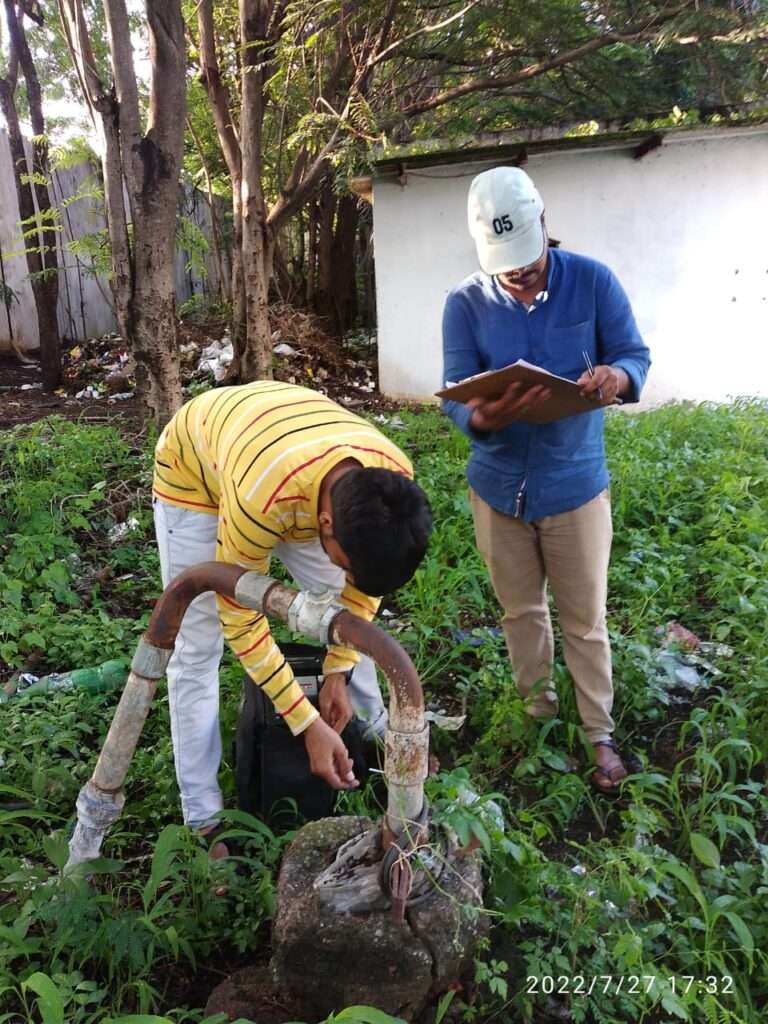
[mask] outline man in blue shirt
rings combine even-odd
[[[595,260],[549,247],[542,199],[528,175],[518,168],[498,167],[478,175],[471,184],[468,205],[469,226],[482,270],[468,277],[448,295],[443,316],[444,382],[453,382],[524,359],[558,375],[576,380],[596,410],[535,426],[525,418],[550,397],[546,387],[512,383],[499,398],[443,403],[446,413],[471,441],[468,476],[476,539],[504,613],[503,627],[518,688],[530,714],[543,719],[557,713],[557,697],[552,685],[553,639],[546,590],[549,583],[558,612],[566,662],[573,678],[580,718],[595,751],[594,787],[605,793],[615,793],[627,772],[613,739],[611,654],[606,623],[607,573],[612,535],[608,473],[605,456],[602,407],[617,401],[637,402],[650,364],[649,352],[638,331],[627,296],[612,271]]]

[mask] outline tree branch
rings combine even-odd
[[[369,62],[370,69],[385,60],[396,50],[401,46],[415,38],[438,31],[446,27],[456,20],[462,17],[470,10],[479,4],[481,0],[471,0],[462,9],[440,22],[422,27],[395,41],[383,50],[376,54]]]
[[[101,135],[106,217],[110,242],[113,273],[112,283],[119,326],[122,331],[126,330],[126,312],[131,290],[131,256],[124,199],[119,119],[114,93],[106,93],[97,71],[81,0],[59,0],[60,16],[71,57],[77,72],[84,99],[89,108],[93,123]]]
[[[630,43],[653,38],[657,33],[651,25],[657,26],[660,22],[668,20],[680,11],[654,20],[646,28],[627,33],[605,33],[550,59],[531,64],[507,76],[477,78],[437,94],[423,101],[411,104],[400,111],[404,117],[412,117],[438,107],[469,94],[480,91],[495,91],[521,83],[578,60],[589,54],[616,43]]]
[[[9,26],[9,35],[11,35],[11,43],[9,55],[9,62],[7,75],[0,79],[3,83],[8,98],[12,99],[15,93],[18,79],[19,58],[17,50],[13,43],[13,39]],[[6,16],[10,16],[6,5]]]
[[[45,132],[44,121],[42,111],[42,93],[39,80],[23,26],[23,19],[21,15],[17,15],[15,7],[15,0],[4,0],[7,16],[12,58],[16,59],[23,72],[25,78],[31,123],[34,136],[43,136]]]
[[[139,154],[142,135],[141,129],[138,96],[128,15],[125,0],[104,0],[108,39],[116,96],[119,109],[119,131],[123,170],[128,188],[129,200],[132,205],[134,197],[140,189],[142,175]]]
[[[221,77],[217,54],[212,0],[200,0],[197,13],[200,38],[199,47],[201,74],[208,96],[221,147],[232,180],[239,179],[241,171],[241,156],[240,145],[231,120],[231,99]]]
[[[59,0],[60,19],[67,44],[78,78],[83,96],[95,127],[100,130],[102,126],[97,114],[104,116],[112,112],[114,105],[114,96],[108,95],[97,71],[95,59],[92,51],[88,29],[85,20],[81,0]]]
[[[44,26],[44,16],[38,0],[17,0],[18,6],[23,13],[32,21],[40,27]]]

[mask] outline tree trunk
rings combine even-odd
[[[377,323],[375,293],[375,266],[373,248],[372,225],[372,208],[366,205],[362,211],[358,211],[359,223],[358,241],[360,252],[358,263],[358,267],[363,279],[363,285],[361,319],[363,327],[369,331],[373,331]]]
[[[317,289],[314,302],[314,310],[321,317],[325,319],[328,331],[333,330],[334,320],[334,308],[332,290],[332,260],[336,198],[331,177],[326,177],[319,192],[318,201],[317,271]]]
[[[305,300],[308,308],[314,309],[317,275],[317,245],[318,211],[316,198],[314,197],[309,201],[308,212],[308,238],[306,254],[306,293]]]
[[[246,324],[246,303],[243,261],[242,181],[242,179],[239,173],[232,177],[233,211],[232,277],[231,290],[232,311],[231,338],[233,346],[233,361],[226,381],[234,383],[241,380],[240,372],[245,356],[247,335]]]
[[[286,242],[291,245],[284,232],[282,238],[275,241],[273,259],[273,275],[271,285],[278,297],[279,301],[290,304],[294,303],[296,283],[289,261],[286,257],[284,249]]]
[[[297,281],[298,297],[298,302],[306,301],[307,281],[306,252],[305,219],[303,211],[300,211],[297,220],[297,246],[294,260],[293,273]]]
[[[246,319],[245,349],[240,360],[240,376],[243,381],[272,378],[271,332],[268,315],[268,288],[272,270],[274,239],[271,228],[267,225],[267,211],[261,183],[262,163],[262,124],[264,109],[264,67],[261,43],[265,39],[269,4],[261,0],[240,0],[240,19],[243,68],[241,79],[242,235],[242,256]]]
[[[177,206],[186,112],[185,37],[180,0],[146,0],[152,60],[152,72],[147,130],[133,158],[134,258],[134,289],[131,305],[132,338],[138,391],[143,403],[158,424],[164,424],[181,405],[182,397],[178,343],[174,265]],[[123,149],[124,160],[130,157]]]
[[[234,357],[226,381],[234,383],[240,379],[240,369],[245,357],[246,343],[246,309],[243,267],[242,218],[242,159],[240,145],[232,121],[229,94],[220,74],[216,49],[216,38],[213,14],[213,0],[199,0],[197,9],[199,36],[199,59],[202,79],[205,85],[221,148],[230,176],[232,192],[233,226],[231,293],[232,317],[230,328]]]
[[[142,132],[129,22],[125,0],[104,0],[114,88],[105,88],[98,76],[81,0],[58,0],[68,46],[93,122],[102,129],[105,196],[113,266],[113,290],[119,329],[131,347],[136,364],[137,393],[149,415],[162,426],[179,407],[182,401],[177,334],[174,264],[177,193],[181,163],[186,108],[185,39],[180,0],[146,0],[151,74],[147,128]],[[122,182],[127,193],[133,227],[133,250],[130,245]]]
[[[135,287],[129,315],[129,329],[136,366],[137,391],[158,425],[165,423],[181,405],[181,382],[176,338],[177,328],[175,285],[173,266],[174,252],[173,234],[169,245],[167,230],[160,229],[155,216],[139,210],[134,228],[137,240],[134,253]],[[175,231],[175,202],[167,207],[174,213],[173,226]]]
[[[22,25],[18,25],[18,40],[14,39],[13,44],[18,45],[19,61],[25,78],[33,135],[33,187],[40,218],[40,231],[41,261],[45,269],[35,293],[39,326],[42,382],[44,390],[54,390],[60,385],[62,373],[61,356],[61,343],[58,320],[59,273],[56,230],[52,214],[45,215],[54,208],[50,192],[50,172],[45,124],[42,109],[42,95],[36,70]]]
[[[42,382],[45,390],[55,390],[61,382],[61,344],[58,323],[58,271],[57,240],[48,185],[50,175],[40,85],[23,26],[23,17],[17,16],[15,0],[4,0],[9,33],[11,63],[14,68],[13,82],[4,80],[0,100],[6,120],[14,165],[14,174],[21,218],[25,235],[33,231],[33,223],[37,223],[37,232],[25,239],[27,262],[37,312]],[[34,135],[31,179],[29,172],[15,104],[16,65],[17,61],[24,75],[31,122]]]
[[[272,270],[274,243],[266,223],[266,209],[253,197],[243,201],[243,275],[245,294],[246,326],[245,348],[240,361],[240,379],[244,382],[272,378],[272,360],[271,329],[268,314],[268,291]],[[247,165],[246,148],[244,143],[244,169]],[[246,131],[243,136],[245,142]]]
[[[358,201],[355,196],[345,195],[339,199],[331,256],[331,274],[330,293],[332,298],[334,321],[334,332],[340,339],[354,324],[357,317],[357,296],[355,254],[355,246],[358,224]]]

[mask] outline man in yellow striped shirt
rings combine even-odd
[[[153,487],[155,520],[164,586],[185,569],[213,558],[267,574],[272,554],[282,561],[302,588],[330,587],[340,592],[340,601],[354,613],[371,620],[382,596],[409,580],[425,553],[432,525],[427,497],[412,480],[413,468],[406,456],[372,425],[319,393],[274,380],[211,390],[188,402],[165,427],[156,447]],[[193,602],[184,619],[167,672],[176,771],[186,823],[204,830],[215,824],[223,803],[217,780],[221,749],[218,715],[218,670],[225,637],[253,680],[269,696],[295,736],[302,733],[313,771],[339,790],[356,786],[347,751],[339,735],[355,709],[377,733],[383,731],[385,714],[373,664],[350,649],[329,646],[324,664],[325,681],[321,693],[321,716],[307,700],[270,633],[265,617],[224,597],[207,594]],[[347,694],[347,672],[354,670]]]

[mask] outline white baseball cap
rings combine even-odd
[[[542,256],[546,242],[546,234],[540,218],[545,207],[541,197],[529,176],[517,167],[498,167],[481,173],[472,180],[468,197],[468,218],[469,230],[475,242],[480,266],[487,274],[494,275],[529,266]]]

